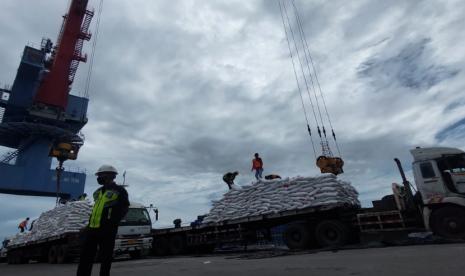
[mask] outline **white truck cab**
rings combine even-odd
[[[137,258],[142,256],[148,254],[152,246],[152,241],[153,239],[151,234],[152,226],[151,218],[147,209],[144,205],[137,203],[131,202],[129,208],[128,212],[124,218],[122,219],[118,228],[114,251],[115,255],[128,254],[133,258]]]
[[[465,238],[465,152],[459,149],[443,147],[434,147],[432,148],[417,148],[410,151],[414,159],[412,167],[416,185],[421,196],[424,221],[426,228],[442,236],[452,238]]]

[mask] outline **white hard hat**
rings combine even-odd
[[[114,167],[110,165],[102,165],[102,167],[101,165],[95,174],[96,175],[100,174],[101,173],[108,172],[116,174],[118,174],[118,173],[115,167]]]

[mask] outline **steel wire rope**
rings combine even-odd
[[[307,80],[305,76],[304,69],[300,55],[300,54],[297,43],[296,42],[294,33],[288,16],[286,7],[283,0],[282,6],[288,22],[289,28],[295,48],[299,63],[300,67],[307,91],[309,90],[309,88]],[[318,121],[313,102],[311,98],[309,98],[316,125],[317,125],[318,133],[320,137],[320,141],[322,139]]]
[[[294,12],[296,15],[296,25],[298,26],[299,36],[301,42],[302,48],[304,51],[305,64],[308,70],[308,73],[312,87],[314,89],[312,89],[316,104],[318,113],[319,115],[321,125],[323,129],[323,132],[326,139],[326,132],[325,130],[323,117],[321,113],[320,104],[318,100],[317,92],[313,79],[312,71],[309,64],[310,64],[309,60],[307,56],[307,51],[305,51],[305,45],[303,39],[304,33],[303,35],[301,27],[298,22],[297,12],[294,5]],[[309,90],[311,89],[307,89],[307,93],[309,98],[311,99],[310,91]]]
[[[85,89],[84,96],[89,99],[89,92],[93,68],[96,46],[98,39],[99,29],[101,16],[103,8],[103,0],[100,0],[97,14],[97,18],[95,28],[95,34],[94,39],[92,43],[92,47],[88,73],[86,79]]]
[[[317,156],[316,151],[314,144],[313,137],[312,138],[308,117],[303,98],[301,88],[299,83],[298,76],[293,56],[291,47],[287,30],[284,19],[283,11],[280,0],[276,1],[278,2],[280,9],[283,26],[284,29],[287,42],[293,67],[294,74],[296,79],[297,86],[299,93],[305,118],[307,125],[307,130],[308,130],[315,158],[316,160]]]
[[[302,19],[301,18],[296,7],[295,2],[296,1],[292,0],[291,2],[293,6],[296,16],[298,24],[302,34],[303,39],[305,44],[304,51],[306,51],[310,60],[315,78],[320,94],[328,121],[331,129],[333,138],[338,152],[339,157],[342,157],[338,143],[336,137],[330,116],[327,107],[324,95],[322,91],[320,83],[318,78],[316,69],[313,60],[312,56],[311,56],[308,44],[303,27]]]

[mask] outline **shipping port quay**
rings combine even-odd
[[[182,256],[166,258],[148,258],[137,260],[120,260],[113,263],[112,270],[112,275],[130,275],[134,276],[145,275],[162,275],[166,276],[177,275],[200,275],[204,276],[217,275],[252,275],[256,276],[281,275],[390,275],[460,275],[465,268],[463,257],[465,253],[465,243],[451,243],[449,244],[438,244],[416,245],[338,250],[305,251],[265,250],[207,255]],[[14,266],[0,263],[0,271],[3,276],[18,276],[35,274],[39,271],[46,271],[48,275],[75,275],[77,264],[70,264],[54,265],[39,263],[32,263],[28,265]],[[98,275],[99,264],[96,264],[92,275]]]

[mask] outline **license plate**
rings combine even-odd
[[[126,243],[131,244],[136,244],[137,242],[137,240],[128,240],[128,242]]]

